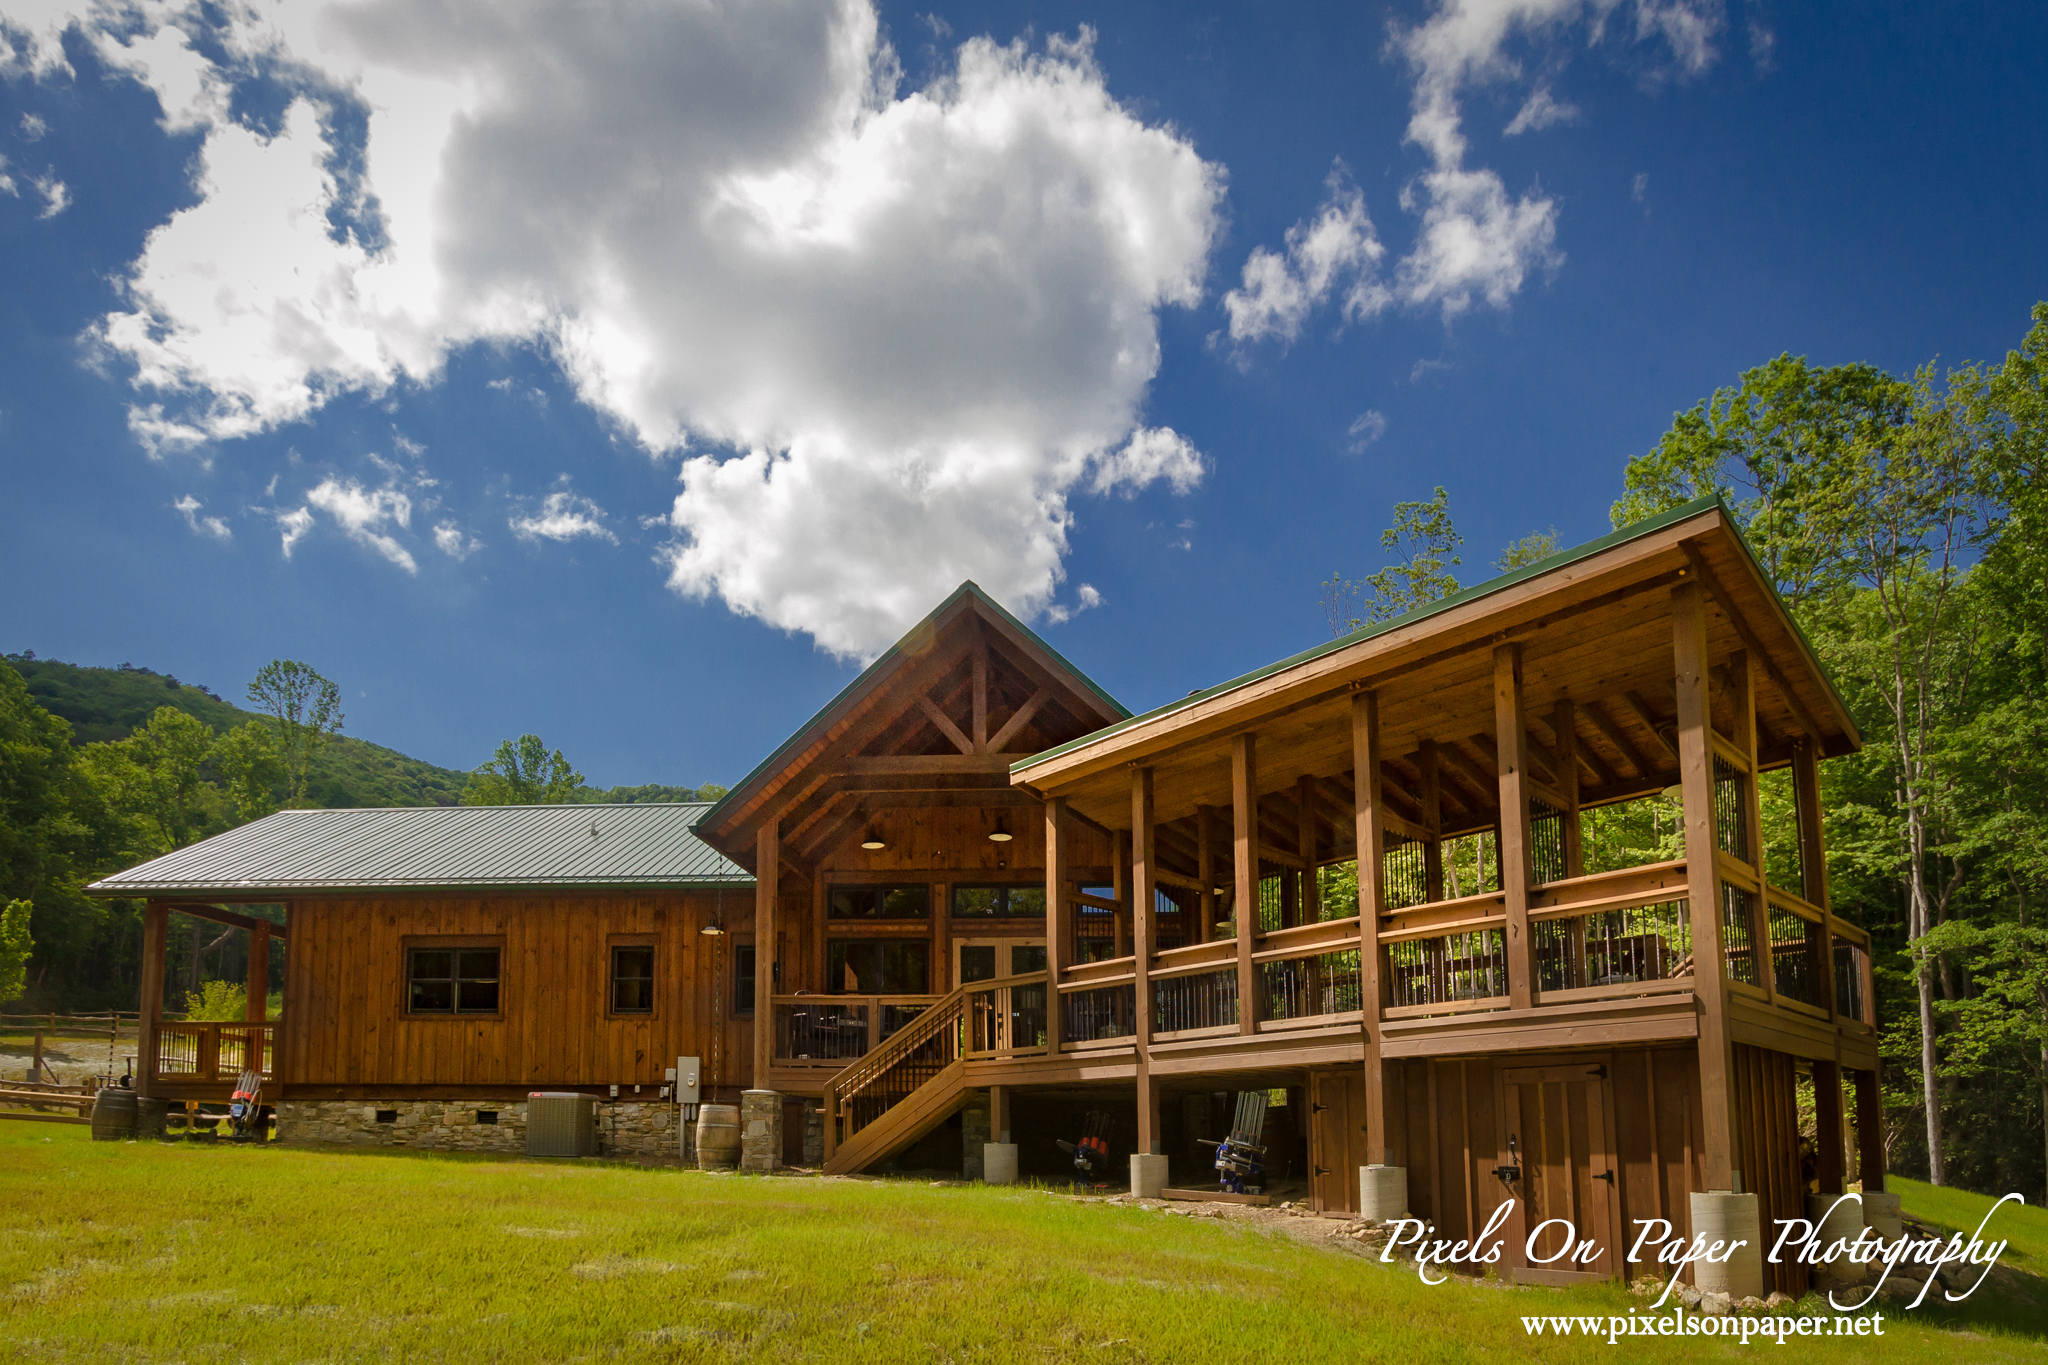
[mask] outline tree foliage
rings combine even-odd
[[[32,907],[26,900],[13,900],[6,903],[0,910],[0,1003],[16,999],[23,993],[27,978],[27,965],[33,949],[30,920]]]
[[[1439,485],[1429,500],[1397,503],[1394,524],[1381,533],[1381,548],[1398,552],[1395,562],[1358,580],[1347,580],[1338,572],[1323,584],[1323,603],[1332,634],[1340,636],[1395,618],[1457,592],[1460,584],[1451,569],[1462,564],[1458,551],[1464,542],[1453,526],[1446,489]]]
[[[516,740],[502,740],[494,757],[475,771],[462,797],[463,805],[484,806],[560,804],[573,802],[584,788],[585,778],[573,769],[559,749],[550,751],[539,737],[528,732]]]
[[[344,724],[339,687],[309,666],[295,660],[275,660],[262,668],[246,689],[249,700],[271,719],[277,755],[283,767],[286,789],[285,806],[298,809],[305,804],[307,785],[314,759]]]

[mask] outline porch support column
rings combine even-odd
[[[1815,1060],[1812,1064],[1812,1077],[1816,1106],[1815,1142],[1817,1192],[1822,1195],[1839,1194],[1845,1192],[1845,1129],[1840,1066],[1836,1061]]]
[[[1232,753],[1233,834],[1233,917],[1235,922],[1240,1034],[1252,1034],[1256,1026],[1256,981],[1252,956],[1258,925],[1258,871],[1259,825],[1255,735],[1245,732],[1234,737]]]
[[[1375,691],[1362,690],[1352,694],[1350,708],[1357,866],[1360,965],[1363,1030],[1366,1153],[1369,1164],[1392,1164],[1382,1049],[1381,1016],[1385,986],[1377,937],[1380,915],[1384,907],[1384,818],[1377,699]]]
[[[1583,838],[1581,826],[1575,704],[1569,699],[1559,699],[1553,711],[1552,726],[1556,741],[1557,785],[1568,806],[1562,815],[1563,846],[1565,877],[1584,876]]]
[[[1044,801],[1046,889],[1049,973],[1046,1024],[1049,1057],[1059,1056],[1063,1039],[1064,1009],[1059,987],[1072,963],[1074,928],[1074,907],[1067,895],[1066,799],[1052,796]]]
[[[1297,848],[1304,861],[1297,923],[1312,924],[1321,920],[1321,896],[1317,864],[1316,778],[1304,773],[1297,782],[1298,827]]]
[[[1875,1069],[1853,1071],[1855,1094],[1858,1147],[1858,1174],[1864,1194],[1885,1191],[1885,1159],[1882,1126],[1882,1100],[1878,1083],[1878,1073]]]
[[[1131,927],[1132,905],[1130,879],[1132,860],[1131,838],[1129,832],[1118,829],[1113,836],[1113,896],[1119,907],[1114,916],[1114,931],[1113,956],[1120,958],[1133,953]]]
[[[1428,836],[1424,841],[1425,879],[1425,899],[1431,902],[1444,900],[1444,872],[1442,858],[1442,833],[1440,756],[1436,741],[1426,739],[1421,742],[1418,760],[1421,774],[1421,798],[1424,823]]]
[[[1749,651],[1738,651],[1730,658],[1727,673],[1735,729],[1734,742],[1749,769],[1744,782],[1745,798],[1741,817],[1747,833],[1748,864],[1756,879],[1757,893],[1752,899],[1751,940],[1757,982],[1773,1007],[1777,1003],[1775,952],[1770,932],[1770,912],[1760,804],[1760,782],[1754,697],[1755,666]]]
[[[1794,742],[1792,765],[1801,872],[1800,895],[1812,905],[1831,915],[1817,764],[1814,738],[1803,736]],[[1830,920],[1824,918],[1820,926],[1818,980],[1822,1006],[1827,1010],[1831,1022],[1838,1020],[1834,943]]]
[[[1499,795],[1499,853],[1506,922],[1505,952],[1509,982],[1510,1009],[1526,1009],[1532,1005],[1533,951],[1528,918],[1532,875],[1529,842],[1529,802],[1520,645],[1510,643],[1496,646],[1493,656],[1496,742]]]
[[[752,1088],[767,1090],[774,1052],[775,1020],[773,1002],[778,933],[779,871],[779,815],[769,815],[757,832],[755,930],[755,957]]]
[[[245,1018],[247,1022],[258,1023],[266,1020],[270,956],[271,929],[268,921],[260,920],[250,931],[249,956],[245,981]]]
[[[143,945],[139,1003],[138,1048],[135,1082],[138,1094],[146,1098],[153,1095],[160,1050],[160,1030],[167,945],[168,908],[153,900],[146,903],[143,918]]]
[[[1672,589],[1678,742],[1687,864],[1687,886],[1695,968],[1695,994],[1699,1003],[1698,1048],[1702,1102],[1701,1174],[1708,1191],[1735,1191],[1741,1173],[1735,1168],[1732,1045],[1728,1024],[1728,996],[1716,854],[1707,632],[1704,591],[1695,577]]]
[[[1196,811],[1197,845],[1198,912],[1199,920],[1192,938],[1194,943],[1207,943],[1213,934],[1216,915],[1215,872],[1215,851],[1212,833],[1213,825],[1211,807],[1198,805]]]
[[[1132,859],[1130,873],[1134,966],[1134,1038],[1137,1071],[1138,1151],[1152,1154],[1164,1150],[1159,1117],[1158,1090],[1150,1075],[1149,1056],[1155,1020],[1150,975],[1151,959],[1156,947],[1154,927],[1156,851],[1152,768],[1138,765],[1130,770],[1131,827],[1130,844]]]

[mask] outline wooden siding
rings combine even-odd
[[[703,1058],[705,1084],[733,1090],[746,1085],[752,1021],[731,1018],[731,944],[751,923],[751,903],[746,894],[725,893],[722,908],[730,934],[722,939],[698,932],[721,906],[713,893],[622,893],[551,896],[502,894],[484,897],[299,900],[290,907],[284,1045],[287,1093],[300,1098],[401,1093],[414,1086],[453,1096],[554,1087],[641,1086],[650,1099],[678,1055]],[[409,942],[432,939],[501,942],[500,1012],[493,1016],[419,1016],[406,1013],[405,954]],[[609,945],[621,935],[655,943],[657,990],[653,1014],[616,1016],[609,1013]],[[719,956],[724,1019],[713,1023],[712,953]]]

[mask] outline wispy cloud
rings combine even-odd
[[[483,547],[481,541],[467,534],[452,520],[444,520],[436,524],[433,535],[437,548],[458,562],[464,561],[472,554]]]
[[[1187,493],[1200,484],[1207,468],[1202,456],[1189,440],[1169,428],[1141,428],[1120,448],[1097,458],[1092,488],[1097,493],[1120,491],[1127,497],[1162,480],[1168,483],[1176,493]]]
[[[309,508],[302,506],[298,508],[276,513],[276,518],[281,529],[281,546],[283,557],[289,560],[297,543],[310,531],[314,523],[314,518]]]
[[[417,564],[410,552],[389,533],[388,527],[408,528],[413,504],[406,494],[392,487],[368,489],[352,480],[327,478],[306,494],[308,504],[328,513],[349,538],[370,549],[409,574],[417,574]]]
[[[522,540],[546,539],[561,542],[583,538],[598,539],[617,544],[617,536],[605,525],[605,512],[591,500],[565,488],[546,495],[536,513],[509,518],[508,525]]]
[[[1384,436],[1387,426],[1387,418],[1377,410],[1368,410],[1355,418],[1348,426],[1346,448],[1352,455],[1359,455]]]
[[[1070,606],[1058,603],[1050,604],[1044,614],[1047,620],[1053,624],[1063,624],[1082,612],[1101,606],[1104,600],[1100,591],[1090,584],[1082,583],[1077,587],[1075,603]]]
[[[221,517],[215,515],[199,516],[203,505],[194,495],[186,494],[172,504],[173,508],[181,513],[194,533],[224,541],[232,539],[232,531]]]
[[[67,185],[52,173],[32,178],[30,183],[44,199],[44,207],[38,214],[39,220],[48,220],[63,212],[71,204],[71,195]]]
[[[1373,315],[1385,307],[1391,298],[1375,271],[1385,251],[1367,213],[1363,197],[1340,160],[1326,178],[1326,198],[1315,217],[1289,227],[1282,252],[1256,246],[1243,267],[1241,285],[1223,296],[1231,340],[1240,344],[1275,339],[1288,344],[1297,338],[1309,314],[1342,288],[1342,315],[1347,322]]]

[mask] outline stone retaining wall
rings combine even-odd
[[[285,1100],[275,1105],[279,1142],[294,1143],[517,1153],[525,1151],[526,1102],[370,1099],[342,1101]],[[681,1160],[678,1108],[669,1102],[598,1101],[599,1154]]]

